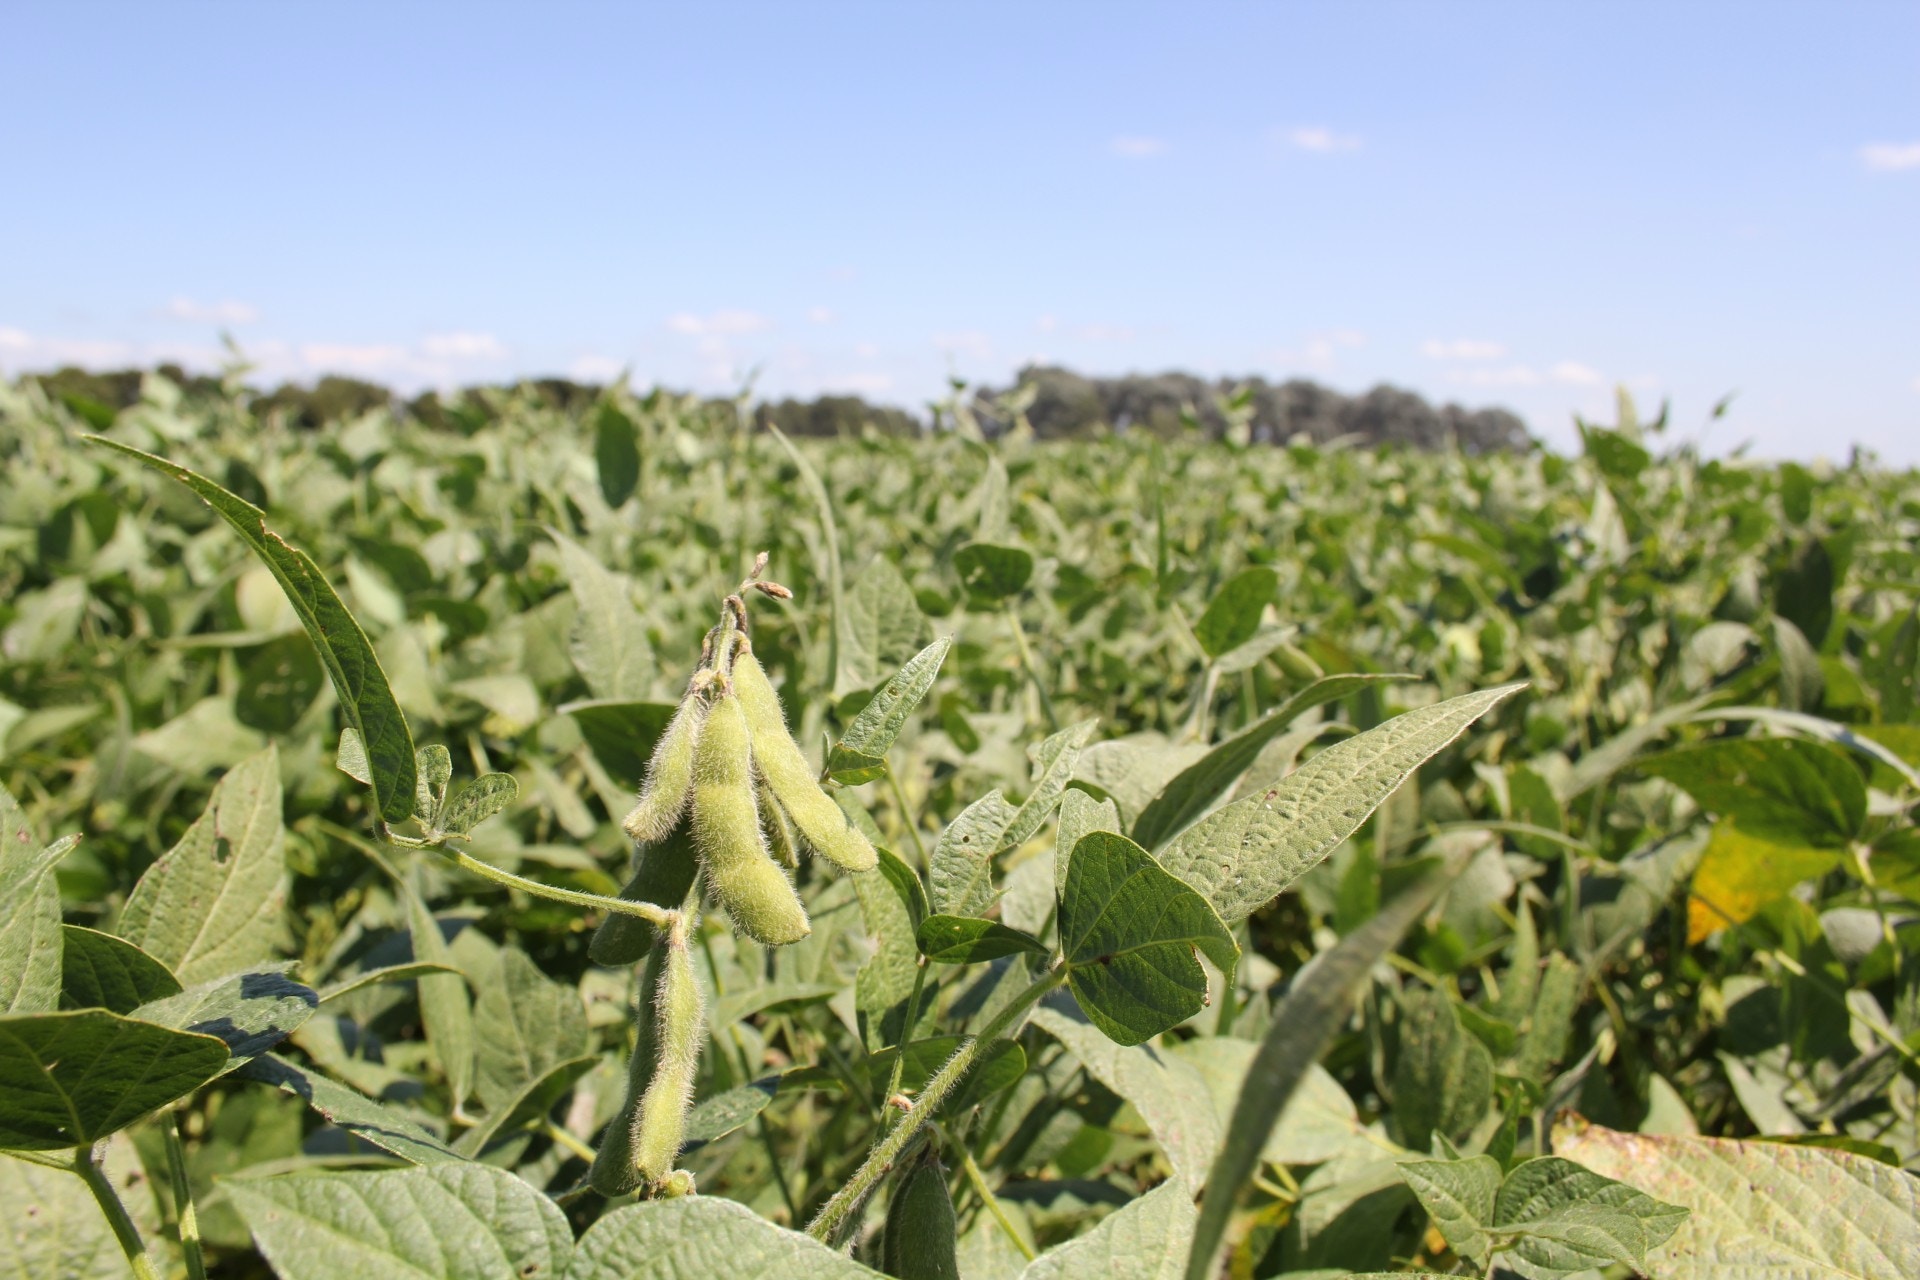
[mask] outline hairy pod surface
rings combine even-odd
[[[857,830],[821,787],[803,753],[788,731],[777,694],[744,638],[732,666],[733,684],[750,730],[753,752],[762,778],[808,846],[842,868],[853,872],[872,870],[877,864],[877,854],[864,834]]]
[[[897,1280],[959,1280],[956,1250],[956,1219],[947,1187],[946,1172],[937,1159],[930,1157],[917,1163],[896,1187],[887,1210],[883,1242],[883,1271]]]
[[[637,1040],[629,1062],[627,1095],[620,1110],[607,1127],[587,1178],[591,1186],[602,1194],[614,1198],[639,1189],[642,1181],[634,1163],[633,1136],[639,1105],[653,1077],[656,1055],[656,1006],[668,950],[666,937],[660,937],[648,955],[638,990],[635,1015]]]
[[[633,873],[620,895],[624,900],[648,902],[675,910],[684,904],[699,870],[690,827],[683,816],[663,841],[636,850]],[[636,916],[613,911],[602,921],[588,945],[591,962],[608,968],[636,964],[646,956],[660,933],[655,926]]]
[[[795,942],[811,933],[807,915],[790,881],[770,855],[757,804],[748,726],[738,699],[731,694],[721,694],[708,713],[695,752],[691,827],[713,896],[743,932],[764,945],[776,946]]]
[[[772,794],[761,781],[756,781],[756,793],[762,827],[771,854],[779,864],[791,871],[798,868],[798,854],[781,810]]]
[[[705,1035],[704,1002],[685,937],[685,916],[664,947],[665,959],[654,1000],[653,1068],[650,1080],[641,1095],[631,1125],[632,1167],[641,1183],[650,1187],[661,1183],[670,1175],[684,1137],[687,1112],[691,1105],[700,1051]]]
[[[683,699],[661,737],[650,760],[638,803],[623,821],[623,828],[631,838],[644,845],[663,840],[678,822],[688,802],[694,767],[694,759],[706,712],[705,700],[691,695]]]

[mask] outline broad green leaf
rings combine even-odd
[[[1196,1220],[1192,1202],[1177,1180],[1169,1180],[1106,1217],[1089,1232],[1043,1253],[1019,1273],[1019,1280],[1177,1280],[1181,1276]]]
[[[459,972],[450,966],[430,962],[414,961],[380,967],[365,971],[327,985],[317,991],[318,1002],[324,1004],[370,986],[391,982],[412,980],[432,974]]]
[[[1097,830],[1123,835],[1117,806],[1110,800],[1097,800],[1083,791],[1070,787],[1062,795],[1056,832],[1053,868],[1055,898],[1064,887],[1071,860],[1071,852],[1083,836]]]
[[[1574,1119],[1555,1128],[1553,1150],[1601,1175],[1622,1181],[1655,1199],[1692,1210],[1668,1241],[1650,1252],[1648,1270],[1664,1280],[1742,1280],[1755,1275],[1816,1276],[1826,1280],[1900,1280],[1920,1273],[1920,1177],[1849,1152],[1766,1142],[1621,1133]]]
[[[969,964],[987,961],[1024,951],[1045,955],[1047,948],[1031,935],[995,922],[969,917],[934,915],[923,921],[916,931],[916,940],[921,953],[933,962],[944,964]]]
[[[421,823],[431,829],[435,826],[444,807],[452,772],[451,754],[443,744],[433,744],[416,750],[416,795],[414,815]]]
[[[1743,827],[1724,819],[1715,823],[1690,887],[1687,908],[1689,942],[1699,942],[1725,928],[1747,922],[1765,906],[1786,896],[1799,884],[1837,868],[1847,859],[1843,851],[1833,848],[1814,848],[1798,843],[1779,843],[1747,832]]]
[[[1782,617],[1774,617],[1773,630],[1780,668],[1779,686],[1782,706],[1792,711],[1812,713],[1819,711],[1825,695],[1825,679],[1817,652],[1793,623]]]
[[[645,774],[654,747],[678,707],[675,703],[588,700],[564,704],[556,710],[574,720],[598,761],[614,779],[637,788]]]
[[[372,786],[372,769],[366,753],[364,744],[356,730],[348,726],[341,730],[334,764],[337,769],[364,785]]]
[[[221,1072],[228,1062],[228,1046],[216,1037],[171,1029],[102,1010],[0,1016],[0,1149],[46,1150],[83,1146],[103,1138],[199,1087]]]
[[[1524,686],[1510,684],[1408,712],[1367,732],[1331,746],[1270,787],[1206,816],[1166,846],[1159,860],[1168,871],[1206,896],[1227,923],[1238,922],[1277,896],[1348,837],[1419,766],[1463,734],[1472,723]]]
[[[432,1278],[436,1280],[504,1280],[508,1277],[567,1278],[573,1253],[571,1231],[561,1210],[546,1196],[511,1173],[483,1165],[462,1163],[383,1171],[297,1172],[268,1177],[229,1177],[222,1185],[280,1280],[335,1280],[342,1276]]]
[[[736,1201],[714,1196],[701,1195],[654,1201],[618,1208],[600,1217],[579,1240],[567,1280],[714,1280],[715,1276],[787,1280],[878,1280],[880,1275],[806,1235],[777,1226]]]
[[[778,1091],[780,1079],[776,1076],[755,1081],[706,1098],[691,1108],[687,1116],[683,1139],[685,1145],[704,1144],[715,1140],[743,1126],[765,1109]]]
[[[1623,1263],[1644,1274],[1651,1270],[1647,1253],[1671,1237],[1688,1215],[1686,1209],[1661,1202],[1625,1184],[1590,1171],[1566,1158],[1547,1156],[1523,1162],[1508,1174],[1500,1189],[1492,1223],[1500,1230],[1519,1235],[1510,1252],[1513,1268],[1537,1280]]]
[[[519,794],[518,784],[510,774],[490,771],[460,785],[446,805],[436,825],[440,833],[465,837],[476,827],[512,804]]]
[[[1265,1146],[1262,1159],[1274,1164],[1312,1165],[1334,1158],[1366,1133],[1351,1097],[1332,1075],[1316,1064],[1308,1071],[1292,1099],[1282,1111]],[[1222,1135],[1228,1130],[1232,1112],[1258,1049],[1254,1042],[1233,1037],[1209,1036],[1184,1040],[1170,1046],[1171,1052],[1194,1067],[1205,1080]]]
[[[562,567],[577,607],[570,645],[572,659],[595,699],[617,701],[644,698],[658,668],[640,616],[632,603],[625,579],[607,570],[590,552],[555,529],[547,532],[559,550]]]
[[[918,877],[895,855],[876,842],[879,866],[874,870],[851,875],[860,906],[863,929],[875,951],[858,971],[855,982],[855,1007],[866,1019],[868,1034],[883,1043],[881,1017],[908,1000],[920,961],[914,935],[918,923],[929,911]],[[843,809],[848,801],[846,793],[840,793]],[[878,1047],[870,1037],[869,1048]]]
[[[68,837],[42,849],[24,815],[5,788],[0,786],[0,1013],[49,1013],[59,1006],[62,982],[62,909],[53,866],[78,843],[78,837]]]
[[[417,984],[419,1008],[429,1044],[446,1077],[454,1105],[462,1105],[473,1090],[476,1058],[472,1004],[467,983],[433,915],[404,873],[395,882],[405,908],[414,960],[431,964],[446,971],[421,975]]]
[[[86,1185],[74,1173],[0,1155],[0,1273],[12,1280],[82,1280],[126,1274],[127,1265],[114,1234]]]
[[[847,594],[849,622],[841,637],[846,647],[841,666],[842,683],[835,685],[836,698],[876,685],[889,668],[904,661],[927,644],[931,628],[911,588],[892,562],[883,556],[875,556],[855,580]]]
[[[103,437],[85,436],[85,440],[116,450],[185,485],[218,513],[262,560],[282,586],[317,649],[338,694],[343,712],[363,745],[369,763],[375,810],[390,823],[411,817],[415,796],[414,748],[408,726],[367,637],[313,560],[266,528],[264,512],[202,476],[159,457]]]
[[[1495,1208],[1502,1181],[1501,1164],[1491,1156],[1481,1155],[1466,1159],[1403,1161],[1399,1170],[1449,1245],[1460,1255],[1484,1264],[1493,1245],[1486,1230],[1495,1220]]]
[[[1830,550],[1820,539],[1808,538],[1798,546],[1776,576],[1774,607],[1776,612],[1795,626],[1815,648],[1823,647],[1834,616],[1835,567]]]
[[[69,1009],[104,1008],[114,1013],[129,1014],[141,1004],[181,993],[181,984],[165,966],[135,946],[112,935],[73,925],[61,926],[63,939],[60,1006]]]
[[[1486,1115],[1492,1097],[1493,1063],[1489,1048],[1460,1025],[1451,999],[1443,991],[1417,990],[1403,996],[1397,1037],[1399,1044],[1393,1078],[1393,1115],[1401,1143],[1413,1151],[1427,1151],[1434,1132],[1455,1139],[1479,1123]]]
[[[978,607],[994,607],[1019,594],[1026,586],[1033,572],[1034,563],[1031,553],[1022,548],[974,541],[962,547],[954,555],[954,567],[972,603]]]
[[[1239,1192],[1251,1179],[1273,1128],[1305,1076],[1350,1015],[1358,989],[1370,971],[1428,909],[1463,864],[1457,863],[1430,871],[1384,905],[1373,918],[1354,930],[1300,973],[1274,1014],[1241,1090],[1221,1148],[1206,1178],[1211,1191],[1204,1196],[1186,1271],[1187,1280],[1208,1280],[1214,1273],[1214,1261]]]
[[[1148,853],[1125,837],[1097,831],[1084,836],[1074,850],[1059,907],[1060,937],[1071,988],[1091,1021],[1120,1045],[1137,1045],[1195,1015],[1207,1000],[1207,977],[1194,952],[1202,952],[1230,977],[1240,952],[1230,932],[1201,895],[1166,872]]]
[[[856,785],[885,775],[885,756],[909,718],[930,689],[951,646],[952,636],[940,638],[911,658],[857,715],[845,734],[829,751],[826,766],[829,775],[848,785]]]
[[[731,992],[712,1006],[711,1024],[718,1029],[767,1011],[789,1012],[827,1001],[840,990],[839,986],[828,983],[789,981],[774,981]]]
[[[1258,627],[1265,607],[1274,601],[1278,587],[1278,574],[1270,566],[1255,566],[1243,570],[1225,583],[1215,595],[1194,625],[1194,634],[1209,657],[1216,658],[1252,638]]]
[[[226,1044],[231,1056],[222,1074],[269,1050],[307,1020],[319,1003],[316,992],[276,971],[261,971],[213,980],[144,1004],[133,1011],[132,1016],[161,1026],[215,1036]]]
[[[234,1072],[237,1077],[271,1085],[302,1099],[316,1112],[348,1134],[418,1165],[461,1159],[437,1137],[395,1109],[285,1059],[269,1054],[251,1060]]]
[[[617,510],[633,495],[640,475],[641,460],[636,424],[613,403],[602,403],[595,416],[595,444],[594,453],[598,482],[603,497],[609,507]]]
[[[512,1134],[544,1118],[570,1092],[577,1081],[599,1064],[600,1058],[583,1056],[559,1063],[526,1084],[512,1097],[490,1111],[480,1123],[462,1134],[454,1146],[455,1151],[470,1158],[478,1158],[496,1138]]]
[[[135,887],[117,921],[115,932],[168,967],[186,985],[242,971],[273,955],[288,881],[283,856],[282,796],[277,749],[271,746],[230,769],[216,786],[203,813],[170,850],[148,868]]]
[[[476,1045],[476,1093],[490,1111],[510,1104],[517,1094],[561,1062],[587,1055],[591,1045],[584,1006],[577,990],[546,978],[523,951],[510,947],[502,950],[498,971],[484,987],[474,1008],[473,1029]]]
[[[877,871],[894,890],[911,918],[915,929],[931,912],[926,892],[917,875],[895,854],[881,846],[876,845],[876,851],[879,855]]]
[[[1151,851],[1158,848],[1200,814],[1254,763],[1267,743],[1308,710],[1343,697],[1370,684],[1414,678],[1398,674],[1353,674],[1325,677],[1296,692],[1281,705],[1177,774],[1143,810],[1133,826],[1132,839]]]
[[[980,916],[993,903],[992,856],[1002,847],[1004,834],[1018,812],[996,788],[967,807],[947,826],[930,857],[927,885],[930,908],[938,914]]]
[[[1052,734],[1028,751],[1036,776],[1032,789],[1000,835],[999,849],[1017,848],[1039,831],[1059,803],[1072,777],[1080,752],[1097,727],[1097,720],[1084,720]]]
[[[1539,977],[1531,1011],[1515,1057],[1515,1068],[1523,1079],[1542,1080],[1549,1069],[1565,1057],[1573,1033],[1573,1020],[1584,986],[1584,976],[1581,966],[1564,954],[1555,952],[1549,958],[1544,971]]]
[[[1827,744],[1795,738],[1750,738],[1718,741],[1679,749],[1642,760],[1638,767],[1683,789],[1704,809],[1734,821],[1745,834],[1774,844],[1842,848],[1858,834],[1866,814],[1866,788],[1858,769],[1841,753]]]
[[[1616,773],[1627,767],[1644,748],[1677,725],[1696,715],[1711,699],[1711,694],[1690,701],[1670,705],[1654,713],[1644,721],[1625,729],[1597,747],[1583,753],[1572,769],[1556,781],[1555,790],[1561,803],[1568,803],[1609,779]]]

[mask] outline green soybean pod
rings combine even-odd
[[[655,1188],[669,1177],[683,1141],[705,1029],[704,1002],[686,939],[684,915],[665,944],[665,961],[654,1000],[653,1072],[634,1112],[630,1138],[632,1167],[643,1185]]]
[[[771,858],[758,812],[749,734],[737,697],[723,693],[710,709],[695,752],[691,825],[693,835],[712,894],[739,928],[754,940],[770,947],[795,942],[811,933],[806,912],[785,873]]]
[[[619,896],[625,900],[648,902],[675,910],[685,902],[699,870],[690,828],[684,817],[662,841],[636,850],[633,873]],[[655,926],[636,916],[615,912],[607,914],[589,943],[589,957],[593,963],[610,968],[637,963],[647,955],[659,934]]]
[[[613,1198],[638,1190],[642,1181],[634,1165],[632,1135],[639,1104],[654,1074],[657,995],[665,966],[667,940],[661,936],[648,954],[639,987],[636,1014],[636,1043],[629,1063],[627,1095],[620,1110],[606,1129],[588,1175],[588,1181],[599,1193]]]
[[[693,776],[693,763],[706,711],[705,700],[691,692],[683,699],[655,747],[637,805],[623,821],[623,828],[633,840],[646,845],[663,840],[678,822],[687,805]]]
[[[930,1156],[915,1165],[897,1185],[887,1210],[882,1247],[884,1273],[899,1280],[959,1280],[956,1251],[956,1218],[946,1184],[946,1171],[936,1158]]]
[[[787,729],[778,696],[744,639],[732,665],[732,682],[751,733],[752,747],[761,777],[807,844],[841,868],[855,872],[871,870],[877,865],[877,854],[865,835],[855,828],[821,787],[805,757]]]

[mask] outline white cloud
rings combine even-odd
[[[224,325],[244,325],[259,321],[258,309],[241,301],[229,299],[207,304],[203,304],[185,296],[176,296],[164,307],[164,313],[173,318],[188,322]]]
[[[772,327],[772,321],[759,313],[743,310],[719,310],[703,316],[684,312],[676,314],[667,320],[667,327],[677,333],[699,336],[728,335],[740,335],[764,331]]]
[[[1283,136],[1286,142],[1298,149],[1318,153],[1328,153],[1359,149],[1363,140],[1355,135],[1340,134],[1322,126],[1304,126],[1286,130]]]
[[[580,382],[609,383],[621,377],[627,366],[615,358],[587,353],[573,360],[568,367],[568,377]]]
[[[854,349],[854,354],[861,359],[870,359],[877,358],[880,350],[876,344],[869,342],[863,342],[856,345]]]
[[[498,360],[506,358],[509,353],[504,344],[491,334],[466,332],[449,332],[428,335],[422,340],[421,349],[428,357],[451,360]]]
[[[806,316],[809,323],[816,325],[828,325],[833,323],[835,319],[835,314],[830,308],[823,306],[815,306],[808,309]]]
[[[1365,334],[1353,329],[1338,329],[1308,334],[1301,347],[1282,349],[1272,355],[1276,362],[1285,365],[1302,365],[1318,370],[1327,370],[1336,365],[1340,351],[1364,346],[1367,340]]]
[[[1916,168],[1920,168],[1920,142],[1903,143],[1876,143],[1863,146],[1859,152],[1861,160],[1869,169],[1879,171],[1895,171]]]
[[[1502,358],[1508,353],[1505,344],[1490,340],[1458,339],[1447,341],[1433,339],[1422,342],[1420,350],[1427,357],[1440,360],[1490,360]]]
[[[1156,137],[1136,135],[1119,135],[1109,140],[1108,149],[1111,154],[1125,159],[1145,159],[1157,157],[1166,153],[1169,147],[1164,140]]]
[[[992,350],[992,342],[986,334],[979,331],[964,331],[935,333],[932,340],[935,347],[949,354],[962,354],[984,359],[990,357]]]
[[[1555,364],[1549,372],[1549,376],[1555,381],[1576,385],[1598,385],[1604,381],[1603,376],[1597,371],[1586,365],[1573,361],[1562,361]]]
[[[407,347],[389,344],[306,343],[299,347],[299,358],[311,369],[318,371],[350,371],[369,375],[415,371],[419,362]]]
[[[33,344],[31,336],[24,331],[8,327],[0,327],[0,350],[9,350],[22,351],[29,350]]]
[[[1594,386],[1605,382],[1603,375],[1589,366],[1575,361],[1560,361],[1544,371],[1522,364],[1451,371],[1447,375],[1447,381],[1460,385],[1485,388],[1500,387],[1533,387],[1550,382],[1578,386]]]

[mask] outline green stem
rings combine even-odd
[[[1037,695],[1049,732],[1058,732],[1059,724],[1047,690],[1038,671],[1016,610],[1010,604],[1005,613],[1014,640],[1021,665]]]
[[[899,1093],[903,1076],[906,1047],[918,1019],[928,961],[925,955],[917,957],[914,981],[906,1008],[906,1014],[883,1102],[883,1127],[891,1127],[893,1111],[889,1101]]]
[[[661,929],[670,928],[678,912],[652,903],[560,888],[519,876],[474,858],[459,850],[440,845],[436,851],[465,870],[501,885],[519,889],[531,895],[565,903],[635,916]]]
[[[93,1147],[75,1149],[72,1169],[86,1184],[106,1218],[123,1250],[136,1280],[159,1280],[159,1274],[139,1232],[100,1164],[95,1160]]]
[[[542,1122],[541,1131],[551,1142],[590,1164],[595,1160],[597,1153],[575,1134],[550,1120]]]
[[[1027,1261],[1033,1261],[1036,1255],[1033,1249],[1016,1229],[1006,1214],[1003,1206],[996,1195],[987,1184],[983,1173],[970,1150],[963,1144],[959,1148],[964,1172],[975,1193],[1006,1235]]]
[[[189,1280],[206,1280],[206,1272],[192,1191],[187,1171],[183,1138],[181,1132],[179,1111],[174,1111],[161,1124],[166,1147],[168,1166],[183,1258]]]
[[[897,776],[892,769],[887,769],[887,776],[894,799],[900,810],[902,820],[912,841],[919,858],[919,864],[922,868],[929,866],[929,856],[917,824],[917,819],[910,806]]]
[[[994,1042],[1019,1023],[1038,999],[1065,983],[1068,974],[1063,964],[1043,975],[999,1012],[977,1037],[965,1038],[950,1058],[939,1068],[901,1119],[870,1151],[862,1164],[820,1210],[807,1230],[817,1239],[831,1242],[929,1120],[951,1090],[964,1078],[982,1048]]]

